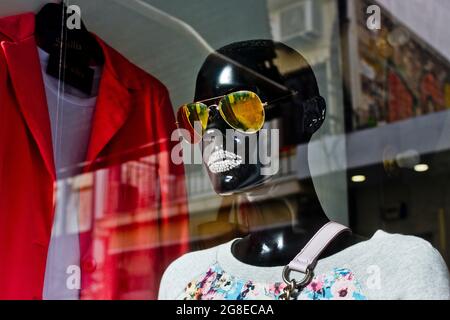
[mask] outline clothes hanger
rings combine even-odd
[[[68,29],[65,22],[68,16],[67,11],[67,7],[63,1],[58,3],[46,3],[36,15],[36,36],[39,47],[49,53],[55,49],[55,45],[59,49],[64,43],[67,47],[67,49],[74,49],[75,41],[80,42],[77,44],[83,47],[79,47],[83,53],[95,61],[95,63],[101,65],[104,61],[103,53],[102,49],[95,38],[87,29],[82,20],[80,29]],[[62,42],[61,43],[61,38],[68,41]],[[73,43],[68,42],[70,39]]]
[[[82,21],[79,29],[69,29],[66,23],[68,16],[67,7],[64,1],[57,3],[46,3],[36,15],[35,28],[35,36],[38,47],[50,55],[47,69],[47,73],[72,86],[88,94],[91,94],[93,83],[94,70],[90,66],[97,65],[103,65],[104,61],[103,51],[94,35],[89,32]]]

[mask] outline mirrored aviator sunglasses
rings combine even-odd
[[[265,114],[264,107],[267,105],[263,103],[256,93],[249,91],[239,91],[225,95],[184,105],[180,107],[177,113],[177,124],[180,129],[184,129],[182,133],[185,140],[193,144],[198,143],[202,138],[208,124],[210,108],[216,105],[208,105],[204,103],[220,99],[217,107],[221,117],[231,128],[245,134],[252,134],[256,133],[263,127],[265,119]]]

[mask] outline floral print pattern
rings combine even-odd
[[[250,280],[241,280],[227,273],[216,263],[210,267],[206,273],[202,274],[199,278],[192,281],[188,284],[179,299],[190,300],[278,300],[287,284],[280,282],[269,284],[254,282]],[[342,268],[335,268],[332,272],[325,274],[315,276],[311,282],[302,290],[297,299],[302,300],[367,300],[363,294],[361,286],[350,270]]]
[[[366,300],[366,297],[362,293],[362,288],[359,282],[355,279],[354,275],[350,270],[342,268],[335,268],[332,273],[319,275],[313,278],[313,279],[302,291],[298,299],[307,300]]]

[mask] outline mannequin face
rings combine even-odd
[[[244,134],[232,129],[221,117],[218,110],[213,106],[210,112],[210,120],[206,129],[202,144],[203,150],[203,154],[207,155],[204,159],[205,166],[215,191],[220,194],[231,194],[251,188],[263,183],[271,177],[260,173],[263,166],[257,153],[267,155],[269,145],[266,137],[259,134]]]
[[[220,99],[208,101],[210,107],[209,120],[202,140],[202,151],[205,156],[203,160],[214,189],[218,194],[229,194],[250,191],[272,178],[265,169],[270,165],[273,150],[272,146],[275,146],[271,129],[284,129],[289,134],[296,134],[300,136],[295,139],[295,143],[301,140],[308,141],[311,135],[299,131],[303,128],[303,110],[302,103],[305,93],[313,86],[314,96],[318,96],[317,85],[312,70],[302,81],[308,82],[309,86],[302,86],[302,93],[293,97],[292,92],[301,92],[297,88],[290,86],[280,72],[277,60],[280,56],[280,50],[289,55],[299,56],[301,60],[298,64],[300,71],[305,66],[304,59],[295,51],[283,45],[278,45],[271,41],[258,41],[258,47],[253,47],[254,41],[245,42],[234,52],[223,52],[219,50],[219,54],[212,54],[206,60],[198,74],[196,86],[195,102],[225,95],[234,92],[245,90],[255,92],[263,103],[270,103],[265,110],[266,120],[264,129],[254,134],[244,134],[233,129],[221,116],[217,106]],[[285,127],[286,123],[282,121],[271,121],[280,118],[283,111],[297,129]]]
[[[218,101],[209,101],[210,105],[209,119],[202,142],[203,154],[207,155],[203,160],[214,189],[219,194],[231,194],[250,190],[262,184],[272,177],[263,171],[271,155],[271,133],[267,120],[262,130],[252,134],[247,134],[234,130],[221,116],[217,106]],[[289,91],[284,92],[277,88],[273,88],[259,79],[255,78],[255,75],[235,66],[231,63],[225,62],[219,65],[214,65],[208,68],[209,78],[214,78],[208,83],[203,85],[204,92],[211,92],[207,95],[204,95],[205,99],[243,90],[251,91],[257,94],[264,103],[275,99],[281,95],[289,95]]]

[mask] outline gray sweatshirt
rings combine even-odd
[[[297,300],[329,300],[344,299],[348,300],[403,299],[450,299],[450,288],[448,268],[438,251],[426,241],[416,237],[397,234],[389,234],[379,229],[369,240],[354,245],[326,258],[319,260],[314,271],[314,279],[296,296]],[[285,285],[281,276],[283,267],[258,267],[242,263],[231,254],[231,246],[235,240],[209,249],[186,254],[175,261],[169,266],[164,274],[160,285],[159,298],[164,300],[183,299],[268,300],[278,299]],[[291,277],[300,280],[303,275],[291,273]]]

